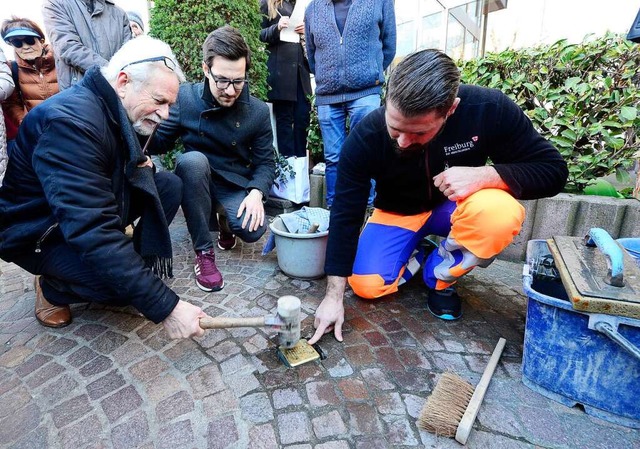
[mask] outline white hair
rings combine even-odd
[[[107,65],[101,68],[101,72],[107,81],[114,82],[120,72],[125,71],[136,82],[146,81],[153,71],[149,68],[154,67],[168,66],[162,60],[138,63],[136,62],[150,58],[165,57],[172,62],[170,69],[175,73],[180,83],[185,81],[185,76],[177,61],[177,60],[169,45],[162,41],[145,35],[142,35],[125,43],[112,57],[109,61]]]

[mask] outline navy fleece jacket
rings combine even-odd
[[[365,212],[371,179],[376,181],[375,207],[390,212],[406,215],[413,215],[430,210],[445,201],[445,196],[434,186],[433,177],[449,167],[458,166],[478,167],[486,165],[489,159],[516,199],[533,199],[556,195],[564,187],[568,174],[567,165],[556,148],[539,134],[523,111],[501,91],[463,84],[459,91],[460,103],[454,114],[449,117],[445,127],[440,135],[411,157],[399,156],[387,131],[383,107],[367,115],[349,135],[343,147],[339,164],[335,199],[332,207],[325,270],[328,275],[351,276],[360,229]]]

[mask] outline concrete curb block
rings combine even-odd
[[[519,202],[525,207],[525,222],[524,222],[520,232],[514,239],[511,245],[510,245],[501,253],[500,258],[506,260],[515,261],[519,261],[526,251],[527,242],[531,239],[534,231],[534,225],[536,216],[537,204],[537,200],[524,200]]]
[[[630,237],[636,237],[640,235],[640,201],[633,199],[619,199],[606,197],[579,195],[562,193],[553,197],[540,199],[535,202],[525,201],[519,201],[526,207],[527,217],[520,233],[513,242],[498,258],[516,262],[525,260],[526,250],[526,242],[530,239],[546,239],[556,235],[583,237],[593,227],[600,227],[608,231],[613,238]]]

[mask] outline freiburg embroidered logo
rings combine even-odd
[[[446,156],[449,156],[468,151],[474,148],[475,144],[478,140],[478,136],[473,136],[470,141],[460,143],[456,143],[450,146],[444,146],[444,151]]]

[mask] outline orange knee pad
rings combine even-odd
[[[398,290],[398,283],[404,269],[402,269],[399,277],[391,284],[385,285],[384,280],[379,274],[361,275],[353,275],[348,278],[348,282],[356,295],[364,299],[375,299],[389,294],[394,293]]]
[[[450,236],[476,256],[480,258],[488,259],[494,257],[510,244],[515,236],[519,233],[525,218],[525,208],[507,192],[497,189],[484,189],[475,193],[464,200],[458,202],[456,209],[451,217],[452,225]]]

